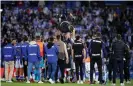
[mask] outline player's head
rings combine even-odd
[[[19,43],[23,40],[20,38],[18,38],[17,41]]]
[[[49,42],[53,43],[54,41],[54,37],[50,37],[49,40]]]
[[[31,37],[31,41],[35,41],[35,37]]]
[[[24,36],[23,40],[24,42],[28,41],[28,37],[26,36]]]
[[[116,36],[117,40],[121,40],[121,35],[119,34]]]
[[[36,36],[36,41],[41,41],[41,37],[40,36]]]
[[[6,40],[9,45],[11,43],[11,39],[9,38],[6,39]]]
[[[61,40],[61,35],[58,35],[56,36],[57,40]]]
[[[97,38],[101,38],[101,33],[97,32],[96,35]]]
[[[79,35],[77,36],[76,37],[76,41],[81,41],[81,37]]]

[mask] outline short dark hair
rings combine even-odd
[[[101,37],[101,33],[99,32],[97,32],[96,35],[97,37]]]
[[[80,36],[76,36],[76,40],[79,40],[81,37]]]
[[[40,40],[41,37],[40,36],[36,36],[36,40]]]
[[[31,37],[32,41],[35,40],[35,37],[33,36]]]
[[[56,36],[57,40],[61,39],[61,37],[62,36],[58,35]]]
[[[19,43],[23,40],[20,38],[17,39],[18,43]]]
[[[52,38],[51,36],[49,39],[49,42],[53,42],[54,40],[53,36]]]
[[[26,36],[24,36],[23,39],[24,43],[26,41],[28,41],[28,37]]]
[[[7,43],[11,43],[11,39],[9,38],[6,39]]]
[[[118,41],[119,40],[121,40],[121,35],[119,33],[117,36]]]

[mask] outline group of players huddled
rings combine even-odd
[[[1,53],[5,68],[5,78],[6,82],[12,82],[12,78],[14,67],[16,70],[16,80],[24,80],[28,81],[25,83],[30,83],[31,81],[31,76],[36,82],[41,83],[43,83],[43,80],[47,80],[52,84],[59,82],[63,83],[66,82],[76,82],[77,80],[77,84],[83,84],[85,80],[87,73],[89,74],[89,78],[90,84],[94,84],[96,79],[97,78],[92,75],[94,74],[98,76],[97,81],[97,82],[101,84],[105,84],[107,81],[107,75],[110,82],[111,81],[112,81],[114,86],[115,86],[116,80],[116,72],[119,71],[120,75],[120,80],[121,86],[125,86],[123,81],[125,77],[126,82],[130,82],[129,66],[130,56],[129,47],[121,40],[121,36],[119,34],[113,39],[113,43],[107,46],[102,40],[101,38],[101,34],[99,32],[95,33],[92,37],[88,37],[84,43],[82,39],[78,34],[75,38],[70,34],[72,33],[68,32],[63,35],[62,34],[54,36],[49,37],[46,41],[42,40],[41,36],[37,36],[34,38],[30,39],[29,40],[27,36],[24,36],[24,38],[20,38],[16,40],[15,39],[11,40],[10,38],[6,38],[4,44],[2,48],[2,53]],[[103,71],[103,66],[104,66],[108,67]],[[94,68],[95,63],[97,63],[97,68]],[[89,59],[88,64],[86,64],[88,59]],[[10,66],[10,71],[8,75],[9,68]],[[105,73],[103,79],[103,72]],[[126,76],[124,77],[124,73]],[[88,66],[90,67],[85,67]],[[89,70],[88,72],[86,71]],[[96,71],[98,70],[99,72]],[[112,74],[113,71],[113,76]]]

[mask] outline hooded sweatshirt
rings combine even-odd
[[[11,44],[7,44],[7,45],[3,47],[2,52],[3,57],[2,55],[3,59],[4,57],[4,61],[14,61],[15,53],[14,54],[15,49],[14,51],[14,46]]]
[[[27,52],[28,62],[31,62],[32,63],[41,61],[40,50],[38,45],[37,45],[35,41],[31,41],[29,45],[27,47]]]
[[[53,43],[51,43],[49,42],[44,49],[45,49],[46,56],[48,63],[56,63],[58,60],[58,54],[59,50],[57,46],[58,45],[56,45]]]

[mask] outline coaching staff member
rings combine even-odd
[[[83,66],[83,63],[86,56],[86,54],[84,46],[81,40],[81,37],[79,36],[77,36],[75,41],[72,47],[72,57],[74,57],[74,59],[76,70],[77,84],[83,84],[83,68],[82,70]],[[78,75],[79,71],[79,67],[80,68],[80,72],[81,82],[79,79],[79,73]]]
[[[61,75],[60,81],[63,85],[64,81],[64,77],[65,63],[67,63],[67,65],[69,61],[68,54],[67,50],[66,45],[61,39],[61,36],[59,35],[57,35],[56,39],[57,37],[57,41],[55,43],[58,47],[59,48],[58,61],[57,70],[55,76],[55,81],[57,81],[58,75],[58,71],[60,67]]]
[[[120,80],[121,86],[124,86],[123,79],[124,79],[123,74],[124,65],[124,61],[123,61],[125,53],[129,51],[128,50],[125,43],[121,40],[121,36],[119,33],[116,38],[118,39],[114,42],[113,42],[112,46],[113,54],[114,54],[113,59],[113,84],[111,85],[115,86],[116,84],[115,85],[116,81],[116,73],[119,67],[120,75]]]
[[[91,41],[88,50],[89,48],[89,54],[91,58],[89,59],[91,59],[90,64],[90,84],[94,84],[93,79],[94,64],[97,63],[98,67],[99,75],[99,81],[101,85],[102,83],[102,62],[101,51],[103,51],[104,58],[105,56],[106,58],[106,53],[104,45],[102,41],[101,40],[101,34],[99,33],[95,33],[97,34],[94,34]]]

